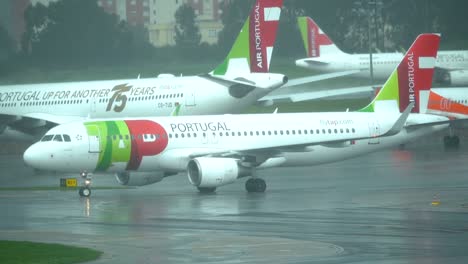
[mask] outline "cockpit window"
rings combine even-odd
[[[63,140],[61,135],[55,135],[53,139],[53,141],[55,141],[62,142]]]
[[[41,140],[41,142],[44,142],[51,141],[54,135],[45,135]]]
[[[71,139],[69,135],[64,134],[63,137],[64,141],[67,142],[71,142]]]

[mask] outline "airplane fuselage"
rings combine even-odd
[[[76,122],[55,127],[46,134],[41,142],[34,144],[25,154],[25,160],[34,160],[34,167],[41,169],[74,172],[86,171],[91,172],[154,171],[177,172],[185,171],[190,159],[202,156],[249,156],[249,150],[255,158],[255,166],[262,168],[281,166],[311,165],[343,159],[343,155],[347,158],[377,150],[391,144],[400,144],[412,139],[407,133],[390,136],[391,140],[386,144],[381,144],[385,137],[378,138],[392,126],[395,119],[391,114],[381,115],[374,113],[306,113],[300,114],[206,116],[167,118],[162,117],[142,120],[116,120]],[[447,127],[442,125],[435,127],[414,129],[414,137]],[[407,122],[416,122],[425,115],[411,115]],[[424,122],[445,119],[429,115]],[[58,135],[62,135],[62,142],[54,138]],[[342,150],[344,154],[335,155]]]
[[[468,118],[468,87],[451,87],[447,88],[432,88],[428,91],[421,91],[420,96],[421,100],[420,113],[436,114],[452,118],[464,119]]]
[[[370,54],[353,54],[341,53],[339,54],[325,54],[317,58],[308,58],[297,60],[295,65],[302,67],[325,72],[331,72],[353,70],[359,70],[360,72],[355,74],[355,76],[368,78],[370,75]],[[373,65],[373,70],[374,78],[379,79],[386,79],[391,73],[401,60],[403,58],[403,54],[394,52],[396,53],[376,53],[372,55]],[[447,70],[468,69],[468,51],[462,50],[460,51],[439,51],[436,60],[436,67]]]
[[[269,88],[253,89],[238,96],[230,94],[230,87],[199,76],[122,80],[58,83],[34,84],[3,86],[0,92],[0,104],[1,114],[25,116],[35,118],[41,118],[59,123],[90,118],[107,118],[145,116],[169,116],[179,104],[181,115],[219,114],[226,113],[239,113],[246,106],[250,105],[273,89],[282,85],[281,74],[277,82],[273,81]]]

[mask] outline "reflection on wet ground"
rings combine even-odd
[[[136,189],[112,190],[95,190],[89,199],[79,198],[75,191],[0,191],[0,208],[2,215],[0,222],[0,239],[28,240],[64,243],[91,247],[104,251],[104,256],[97,263],[328,263],[468,263],[468,164],[468,145],[457,151],[445,151],[440,144],[440,138],[435,137],[402,149],[381,152],[337,163],[311,167],[278,169],[259,172],[259,176],[267,180],[268,188],[265,194],[247,194],[244,189],[245,180],[220,188],[214,195],[200,195],[189,184],[185,176],[170,177],[160,183]],[[17,157],[4,157],[0,165],[2,186],[48,185],[58,183],[58,176],[32,175]],[[95,177],[96,185],[116,185],[112,176]]]

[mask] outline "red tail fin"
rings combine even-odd
[[[320,28],[311,17],[299,17],[298,22],[308,57],[313,58],[317,58],[328,53],[342,53],[333,42]]]
[[[415,107],[413,108],[413,112],[419,112],[420,101],[419,94],[420,90],[429,90],[432,85],[432,79],[434,71],[435,63],[440,40],[440,36],[436,34],[423,34],[418,36],[418,37],[408,51],[402,62],[398,65],[398,80],[399,88],[400,110],[403,111],[405,107],[411,102],[415,102]]]
[[[258,0],[251,12],[250,17],[250,39],[249,43],[250,53],[250,63],[252,72],[268,72],[273,48],[275,42],[277,29],[279,24],[280,13],[283,0],[276,0],[262,1]]]

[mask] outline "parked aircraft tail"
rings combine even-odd
[[[211,74],[216,75],[227,75],[247,73],[262,73],[269,72],[270,63],[277,32],[281,10],[283,0],[257,0],[250,13],[235,42],[228,55],[225,59]]]
[[[415,41],[406,53],[403,59],[392,73],[382,88],[371,103],[359,111],[368,112],[378,111],[384,108],[398,109],[401,113],[413,101],[415,105],[411,112],[418,113],[420,105],[419,95],[420,91],[427,90],[431,88],[436,58],[440,40],[440,35],[436,34],[422,34],[417,37]]]
[[[340,50],[326,34],[326,33],[322,31],[312,18],[308,17],[298,17],[298,23],[308,58],[318,58],[321,56],[329,54],[344,54],[344,52]]]

